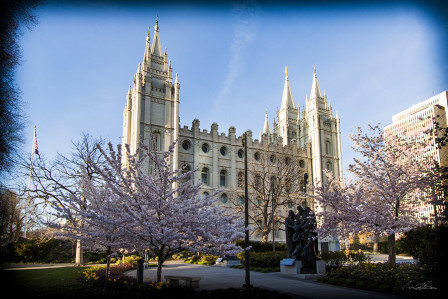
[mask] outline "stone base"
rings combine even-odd
[[[292,265],[284,265],[287,263],[280,263],[280,271],[281,273],[298,275],[297,276],[297,277],[305,279],[315,279],[321,277],[325,274],[326,271],[325,266],[325,261],[321,260],[317,260],[316,263],[316,273],[308,274],[303,274],[301,273],[302,267],[302,263],[300,260],[296,260]]]

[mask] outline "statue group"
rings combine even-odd
[[[304,209],[300,206],[296,207],[298,211],[296,215],[291,209],[285,221],[286,235],[286,241],[288,253],[288,258],[293,258],[302,262],[302,273],[315,273],[317,246],[317,236],[316,227],[317,227],[315,214],[308,206]]]

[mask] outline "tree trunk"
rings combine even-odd
[[[269,232],[267,231],[266,231],[262,233],[262,243],[267,243],[268,241],[269,236]]]
[[[109,278],[110,276],[110,261],[111,249],[109,246],[107,249],[107,259],[106,274],[106,278]]]
[[[157,281],[159,284],[162,280],[161,275],[162,277],[162,266],[163,262],[162,257],[158,257],[157,272]]]
[[[81,240],[76,240],[76,249],[75,262],[75,266],[84,266],[83,253],[82,247]]]
[[[378,253],[379,251],[378,245],[379,239],[379,235],[377,234],[374,235],[373,251],[374,253]]]
[[[392,234],[388,236],[389,254],[388,261],[389,263],[394,264],[396,263],[396,255],[395,238],[395,234]]]

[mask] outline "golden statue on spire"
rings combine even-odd
[[[288,76],[288,68],[286,65],[285,70],[285,76]]]

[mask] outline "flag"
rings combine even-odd
[[[33,155],[34,153],[38,155],[39,155],[38,148],[37,140],[36,129],[36,125],[34,128],[33,148]]]

